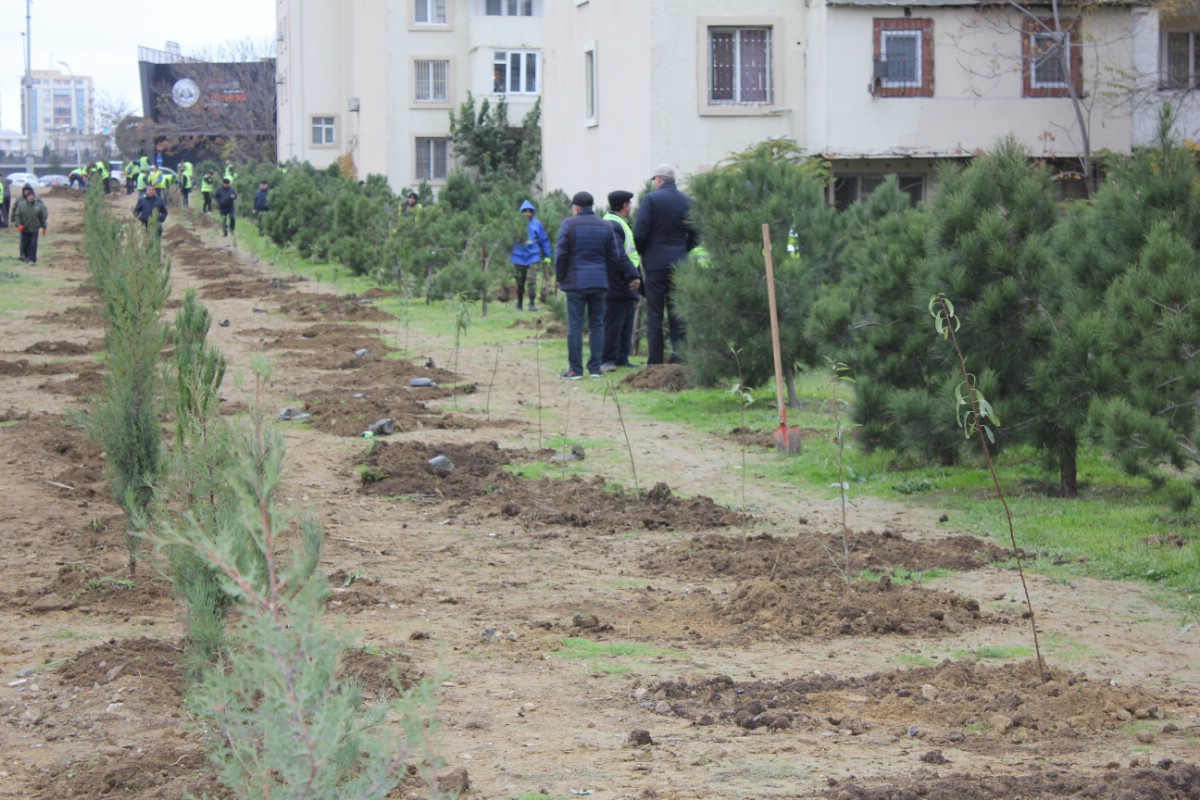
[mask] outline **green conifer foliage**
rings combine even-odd
[[[735,371],[731,347],[739,351],[744,378],[748,385],[760,385],[774,375],[761,225],[770,224],[784,369],[790,403],[797,403],[794,387],[795,363],[813,365],[820,360],[819,348],[806,329],[806,321],[822,283],[838,279],[836,252],[837,214],[823,201],[823,164],[802,159],[796,150],[771,141],[751,149],[718,168],[692,178],[686,190],[694,197],[693,217],[706,258],[693,257],[675,268],[676,302],[687,327],[687,364],[696,381],[713,385]]]
[[[89,217],[97,220],[98,241],[89,250],[89,266],[103,298],[107,350],[105,388],[97,419],[101,441],[106,454],[106,472],[113,498],[126,514],[131,575],[136,569],[137,550],[149,520],[162,462],[160,355],[166,338],[166,325],[161,315],[169,290],[170,263],[162,257],[159,238],[133,226],[114,234],[115,222],[103,222],[104,211],[89,211]]]

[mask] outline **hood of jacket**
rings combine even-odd
[[[532,211],[534,216],[538,215],[537,214],[537,209],[531,201],[525,199],[518,210],[522,212],[528,210]]]

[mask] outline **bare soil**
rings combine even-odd
[[[1046,672],[1031,658],[1028,611],[1006,551],[938,520],[939,510],[860,499],[843,536],[837,497],[764,480],[753,467],[778,459],[770,431],[739,430],[711,437],[625,412],[624,428],[599,387],[554,380],[560,365],[542,353],[541,395],[535,391],[533,342],[553,335],[548,318],[496,303],[491,311],[528,330],[529,347],[506,347],[497,371],[495,349],[468,337],[454,375],[444,370],[453,345],[429,332],[410,330],[409,351],[396,355],[396,324],[371,304],[379,290],[353,297],[249,258],[203,220],[189,226],[173,214],[164,237],[176,296],[194,286],[217,321],[210,338],[243,376],[253,355],[268,354],[277,365],[263,402],[310,415],[282,424],[288,446],[284,503],[313,513],[329,534],[322,569],[330,581],[329,614],[360,637],[342,667],[371,697],[440,674],[441,755],[473,798],[508,798],[541,791],[555,798],[951,798],[1200,798],[1200,638],[1144,586],[1081,579],[1070,583],[1030,575]],[[102,385],[102,325],[81,252],[82,204],[74,193],[51,191],[47,199],[57,223],[37,267],[62,288],[0,318],[0,517],[7,553],[0,567],[0,798],[225,797],[203,755],[200,731],[185,711],[180,610],[153,552],[129,576],[124,522],[106,487],[103,455],[73,423]],[[684,388],[681,370],[667,366],[631,372],[618,391]],[[12,229],[0,229],[0,269],[23,277]],[[222,410],[235,415],[256,399],[230,378]],[[563,433],[588,448],[550,450],[544,442]],[[1130,531],[1149,545],[1169,546],[1164,533]],[[364,430],[390,418],[391,434],[363,438]],[[742,515],[742,447],[751,461]],[[546,478],[521,478],[520,469],[541,464]],[[128,213],[124,197],[113,197],[115,214]],[[419,796],[407,783],[394,796]],[[442,455],[454,469],[429,464]]]

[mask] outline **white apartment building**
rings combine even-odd
[[[449,114],[471,94],[478,102],[507,100],[509,120],[517,126],[543,93],[543,0],[277,0],[278,157],[281,162],[295,158],[324,168],[345,154],[352,157],[359,176],[384,174],[395,192],[425,180],[436,187],[443,183],[453,164],[449,144]]]
[[[95,132],[94,117],[95,94],[92,77],[53,70],[31,70],[32,88],[29,94],[32,117],[26,117],[25,91],[21,89],[22,134],[27,125],[31,125],[33,150],[38,153],[47,145],[52,151],[73,156],[77,144],[89,150]]]
[[[360,174],[384,173],[396,191],[425,179],[438,186],[451,168],[448,116],[471,92],[477,100],[506,98],[514,126],[541,96],[545,187],[573,192],[584,188],[600,198],[613,189],[640,190],[658,163],[673,163],[685,178],[767,138],[791,138],[806,152],[829,158],[836,176],[830,199],[841,206],[861,198],[892,173],[917,202],[927,197],[938,160],[967,159],[992,147],[998,137],[1013,133],[1034,154],[1070,173],[1085,150],[1125,153],[1152,140],[1160,104],[1169,99],[1183,111],[1179,132],[1196,138],[1200,127],[1200,11],[1186,5],[1170,11],[1124,4],[1091,5],[1078,15],[1066,7],[1056,28],[1049,7],[943,0],[631,0],[278,0],[279,157],[326,165],[345,153],[352,156]]]

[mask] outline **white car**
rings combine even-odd
[[[47,188],[58,187],[68,187],[70,184],[69,176],[57,174],[43,176],[39,179],[42,185]]]
[[[20,188],[29,185],[36,189],[43,188],[39,178],[35,174],[23,172],[5,173],[5,179],[10,180],[15,194],[19,194]]]

